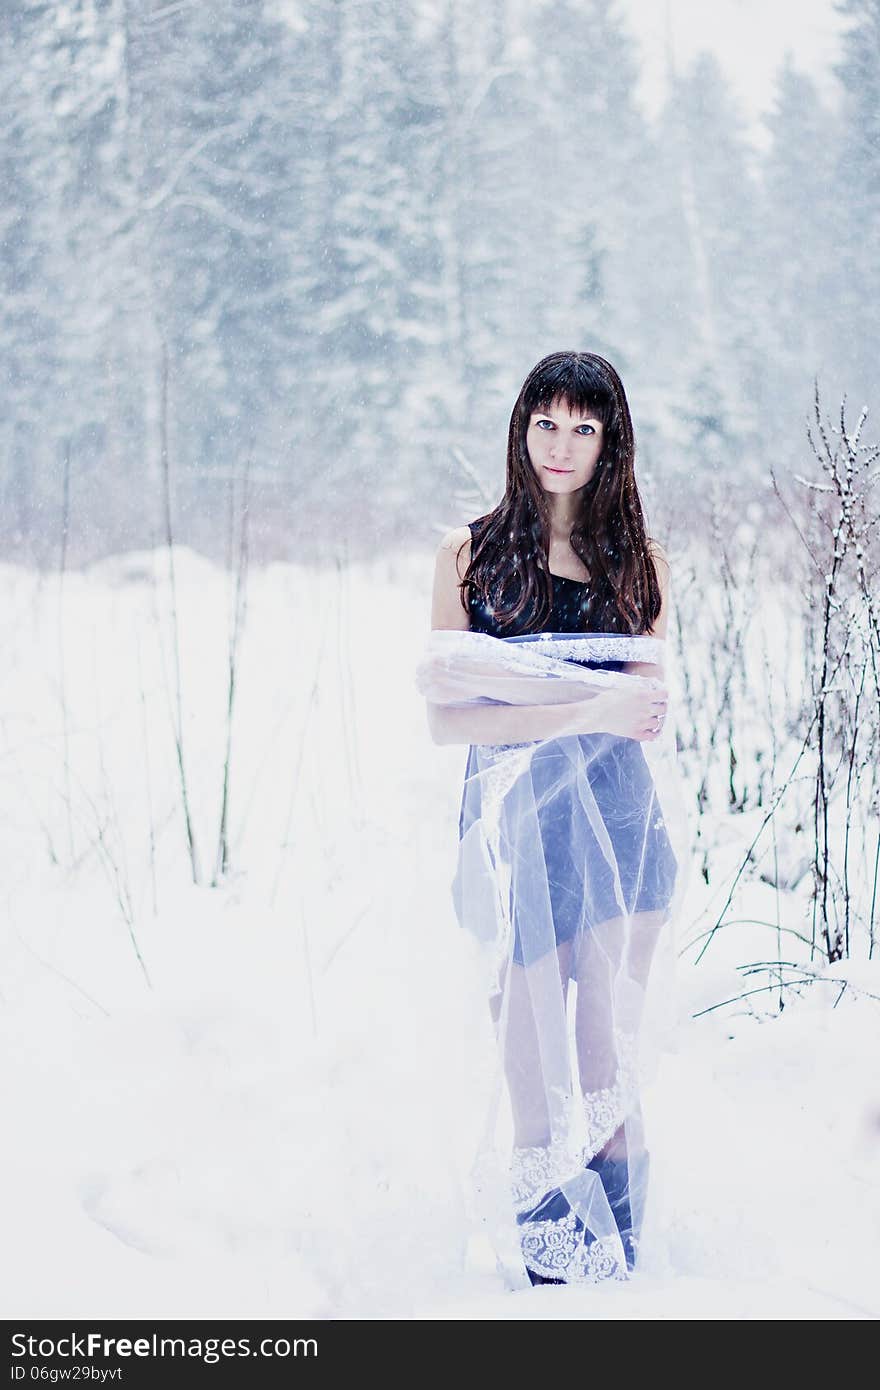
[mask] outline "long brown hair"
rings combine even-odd
[[[557,399],[565,401],[572,412],[591,413],[603,422],[603,445],[600,464],[582,491],[582,506],[571,533],[571,545],[589,572],[588,594],[582,605],[584,631],[642,634],[651,627],[661,608],[661,593],[634,474],[635,443],[631,416],[620,376],[606,359],[589,352],[557,352],[544,357],[527,375],[513,409],[509,430],[505,495],[496,508],[473,524],[470,562],[459,586],[466,605],[470,597],[490,605],[498,628],[519,632],[539,631],[549,617],[554,595],[549,567],[550,509],[527,452],[526,435],[532,413],[549,407]]]

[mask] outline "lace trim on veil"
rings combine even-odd
[[[510,1162],[511,1193],[515,1211],[519,1213],[533,1208],[542,1195],[582,1171],[621,1126],[638,1098],[638,1090],[633,1039],[621,1040],[619,1070],[613,1086],[585,1093],[581,1098],[581,1108],[587,1138],[577,1144],[567,1135],[545,1146],[513,1147]]]
[[[503,667],[516,672],[531,667],[545,676],[571,674],[565,670],[566,663],[582,661],[629,661],[663,665],[665,658],[666,644],[665,639],[642,635],[576,633],[560,635],[549,633],[527,634],[506,638],[470,631],[435,629],[430,634],[430,646],[435,660],[444,660],[440,654],[445,646],[452,649],[458,654],[467,649],[476,654],[482,649]],[[559,661],[558,669],[554,667],[554,659]]]
[[[641,635],[599,634],[576,634],[561,636],[550,634],[539,634],[522,643],[532,651],[543,656],[553,656],[565,661],[629,661],[656,664],[663,664],[665,650],[665,639]],[[502,639],[510,644],[519,644],[521,639]]]
[[[582,1224],[570,1210],[565,1216],[554,1220],[549,1219],[530,1223],[522,1238],[523,1257],[528,1268],[548,1278],[563,1278],[566,1283],[593,1284],[609,1279],[624,1280],[628,1278],[622,1244],[618,1236],[589,1239]]]

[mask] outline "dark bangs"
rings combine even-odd
[[[549,408],[555,399],[564,400],[572,413],[592,414],[601,421],[606,430],[614,417],[616,408],[615,399],[604,376],[587,362],[573,356],[550,362],[529,381],[524,392],[523,407],[526,420],[534,413]]]

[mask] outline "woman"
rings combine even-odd
[[[645,1065],[639,1050],[651,969],[681,893],[686,828],[682,804],[675,801],[674,749],[662,745],[669,694],[662,678],[668,616],[669,566],[660,546],[648,542],[635,476],[633,427],[622,383],[610,363],[592,353],[554,353],[537,364],[523,384],[510,421],[505,495],[494,511],[445,536],[437,554],[432,607],[432,635],[418,673],[434,742],[469,744],[459,826],[459,858],[453,890],[458,919],[483,943],[490,969],[490,1003],[498,1045],[498,1084],[476,1170],[477,1189],[488,1211],[501,1169],[509,1207],[494,1219],[493,1239],[502,1262],[506,1231],[532,1283],[577,1283],[628,1277],[634,1267],[646,1193],[648,1161],[638,1096]]]

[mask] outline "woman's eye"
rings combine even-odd
[[[544,419],[537,421],[537,427],[541,428],[546,425],[551,428],[555,428],[552,421]],[[595,433],[594,427],[588,424],[585,424],[577,428],[579,432],[583,430],[589,431],[591,433]]]

